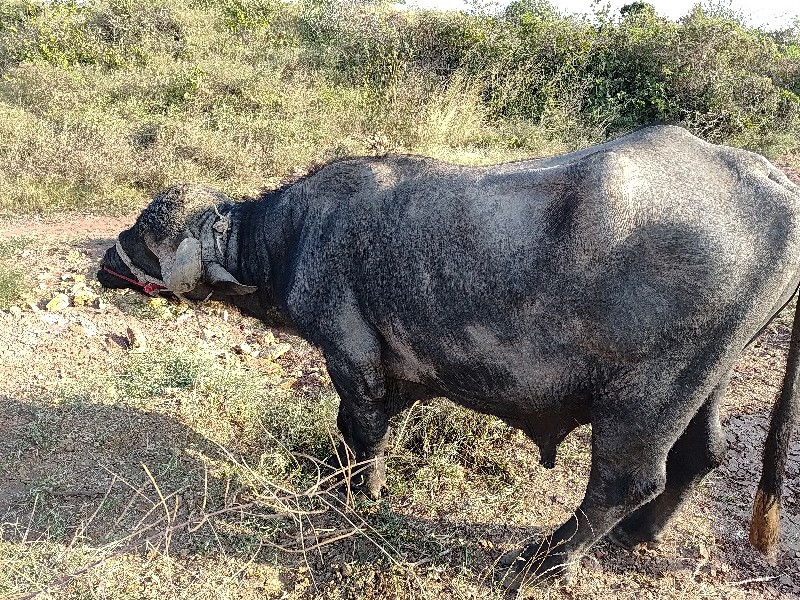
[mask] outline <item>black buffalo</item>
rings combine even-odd
[[[471,168],[408,155],[338,161],[254,201],[233,203],[220,193],[195,186],[175,186],[159,194],[106,254],[98,278],[107,287],[146,285],[199,299],[216,292],[251,314],[262,315],[275,308],[306,338],[321,348],[340,400],[338,427],[359,461],[367,461],[362,487],[376,496],[384,484],[384,460],[389,418],[419,399],[440,396],[518,426],[539,445],[544,466],[552,466],[558,444],[576,425],[592,423],[592,465],[586,494],[577,512],[542,544],[530,544],[518,554],[504,583],[515,588],[534,574],[558,573],[606,534],[627,547],[656,539],[694,484],[720,463],[725,448],[718,415],[730,371],[741,352],[796,292],[800,274],[800,190],[760,155],[701,141],[680,128],[662,126],[643,129],[609,143],[553,158]],[[797,343],[792,342],[785,388],[774,414],[750,537],[764,553],[775,550],[778,510],[788,440],[799,411],[793,387],[799,374]]]

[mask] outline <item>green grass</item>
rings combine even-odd
[[[461,586],[467,596],[479,586],[486,560],[475,556],[474,540],[446,525],[427,522],[443,506],[459,507],[465,494],[479,495],[489,513],[520,509],[518,494],[525,483],[524,466],[511,467],[508,449],[520,437],[500,421],[462,409],[442,400],[419,406],[394,420],[395,433],[389,460],[390,496],[377,502],[328,490],[330,469],[321,464],[333,451],[337,397],[329,385],[307,393],[283,387],[287,371],[246,360],[217,343],[205,347],[154,342],[144,354],[129,353],[110,368],[95,368],[55,386],[52,397],[40,397],[7,468],[32,451],[60,457],[61,466],[37,477],[24,504],[26,513],[0,527],[0,555],[9,567],[0,577],[0,591],[11,593],[57,584],[52,597],[147,597],[149,587],[177,597],[198,598],[213,592],[225,595],[240,586],[242,597],[281,596],[278,572],[291,573],[290,597],[302,598],[305,590],[318,590],[325,598],[374,598],[389,590],[397,598],[418,597],[450,569],[454,552],[462,565],[450,585]],[[299,538],[309,547],[340,534],[344,539],[328,547],[324,566],[316,565],[315,550],[302,551]],[[198,511],[213,514],[205,524],[187,532],[183,522]],[[98,487],[88,498],[63,491],[77,486]],[[410,513],[396,510],[388,497],[415,508]],[[80,467],[83,454],[104,467]],[[36,543],[26,529],[45,535]],[[428,566],[420,569],[413,564],[420,559]],[[164,503],[178,512],[165,514]],[[307,560],[313,567],[302,575]]]
[[[288,376],[278,365],[268,362],[256,368],[246,365],[237,354],[201,347],[180,347],[158,344],[142,354],[130,353],[118,372],[98,372],[59,388],[59,402],[69,406],[116,405],[155,412],[174,418],[211,442],[247,460],[247,469],[256,471],[259,476],[277,477],[288,480],[295,476],[302,478],[310,473],[297,471],[298,461],[291,456],[297,453],[308,453],[323,459],[333,451],[329,433],[335,429],[335,410],[338,400],[332,392],[322,395],[296,394],[280,386]]]
[[[26,281],[23,271],[13,266],[16,257],[32,240],[21,235],[4,240],[0,240],[0,309],[8,308],[21,300],[24,294],[29,291],[29,286]]]
[[[312,460],[297,457],[304,454],[322,462],[332,454],[337,434],[335,422],[338,399],[332,389],[312,394],[299,394],[281,387],[286,373],[247,366],[237,355],[206,348],[157,345],[142,354],[130,354],[118,372],[97,372],[60,388],[59,403],[82,410],[93,405],[115,405],[156,412],[172,417],[230,453],[227,474],[240,474],[253,486],[265,480],[299,488],[309,484],[319,474]],[[524,440],[524,436],[498,419],[458,407],[444,400],[419,405],[394,420],[394,440],[390,459],[393,485],[396,489],[426,494],[470,485],[467,477],[484,479],[484,486],[513,489],[521,484],[520,464],[511,457],[496,451],[497,447]],[[237,457],[244,461],[237,467]]]
[[[19,300],[25,288],[23,281],[23,274],[19,271],[13,268],[0,264],[0,309],[7,308]]]

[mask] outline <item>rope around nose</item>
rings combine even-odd
[[[143,292],[151,296],[155,292],[161,290],[167,290],[166,286],[151,282],[147,283],[143,283],[137,280],[125,276],[112,270],[106,266],[103,266],[103,270],[119,278],[142,288]]]

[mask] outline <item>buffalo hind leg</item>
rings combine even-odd
[[[637,431],[628,431],[629,435],[623,435],[618,422],[600,420],[593,422],[592,441],[592,463],[588,485],[581,505],[570,519],[544,540],[528,545],[520,552],[503,578],[502,585],[514,591],[522,586],[554,578],[564,574],[572,561],[576,560],[632,510],[654,498],[663,491],[666,481],[666,449],[647,443],[646,432],[637,427]],[[630,459],[631,455],[638,458],[634,464]]]
[[[719,407],[724,396],[728,381],[727,374],[694,417],[687,428],[670,451],[667,461],[667,478],[665,491],[621,521],[607,536],[614,544],[631,549],[642,543],[658,543],[662,531],[691,492],[695,484],[720,464],[725,453],[726,446],[719,419]]]
[[[589,480],[582,502],[572,517],[543,541],[525,546],[502,580],[502,586],[512,589],[561,575],[593,545],[605,536],[624,519],[662,494],[667,486],[667,461],[670,451],[687,429],[701,406],[708,404],[706,409],[714,418],[696,418],[695,423],[716,422],[716,407],[725,387],[719,383],[727,369],[710,369],[704,357],[709,353],[699,353],[696,365],[684,366],[676,371],[675,365],[660,362],[638,364],[636,369],[603,384],[603,397],[593,404],[591,411],[592,433],[592,459]],[[709,374],[699,381],[695,377],[697,373]],[[714,391],[714,404],[708,401]]]

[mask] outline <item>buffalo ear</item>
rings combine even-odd
[[[257,287],[242,284],[231,274],[217,262],[210,262],[205,264],[206,270],[205,283],[213,288],[217,292],[224,295],[244,295],[252,293],[256,291]]]
[[[202,275],[202,263],[201,259],[202,253],[200,242],[195,237],[187,237],[181,241],[176,251],[172,267],[164,276],[165,284],[170,291],[181,293],[189,292],[200,283]]]

